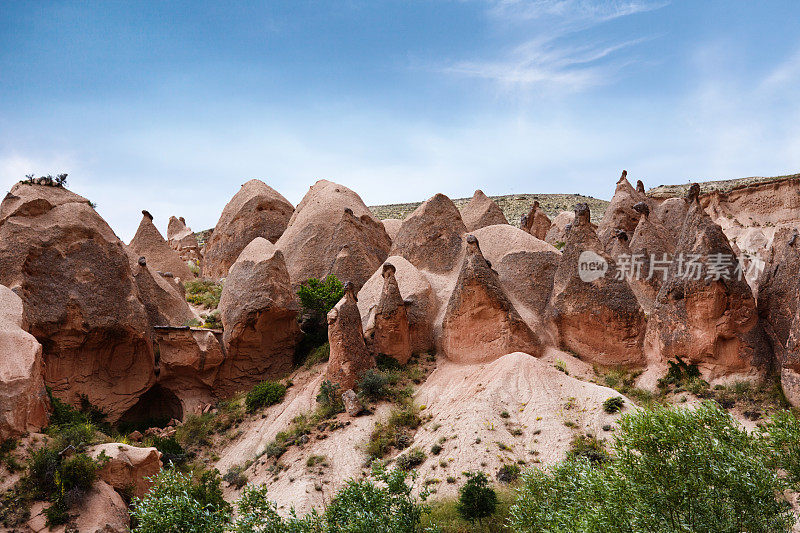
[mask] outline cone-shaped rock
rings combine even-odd
[[[550,228],[546,234],[544,241],[556,247],[560,242],[562,247],[566,241],[567,233],[567,229],[572,223],[574,219],[574,212],[562,211],[552,221]]]
[[[382,222],[387,233],[392,241],[396,238],[403,221],[400,219],[384,219],[380,221]]]
[[[23,300],[28,331],[42,344],[46,382],[59,398],[77,404],[80,396],[86,396],[90,403],[106,412],[111,423],[155,382],[153,352],[148,317],[131,270],[126,247],[85,199],[61,187],[40,185],[16,184],[0,205],[0,283],[14,290]]]
[[[656,221],[651,220],[648,203],[640,202],[633,207],[642,215],[630,241],[630,248],[631,262],[637,265],[630,273],[629,283],[644,310],[648,313],[652,312],[656,297],[666,275],[666,271],[674,255],[676,245],[673,234]]]
[[[760,319],[779,364],[787,361],[786,348],[797,305],[798,274],[800,273],[800,236],[796,228],[779,228],[775,235],[769,257],[758,281],[758,292],[757,305]]]
[[[401,295],[396,277],[395,278],[396,268],[390,263],[384,263],[382,270],[384,284],[380,299],[375,310],[374,328],[372,332],[372,350],[376,355],[384,355],[392,357],[401,364],[405,364],[411,358],[411,349],[409,320],[405,304]]]
[[[467,230],[471,232],[483,227],[498,224],[508,224],[506,217],[498,205],[480,190],[476,190],[470,201],[465,205],[461,211],[461,216]]]
[[[23,329],[23,304],[21,299],[7,287],[0,285],[0,440],[21,436],[29,432],[38,431],[47,425],[49,404],[43,377],[42,358],[42,347],[34,337]]]
[[[467,230],[456,206],[447,196],[439,193],[422,204],[410,215],[405,219],[392,246],[391,255],[401,255],[419,269],[427,270],[437,273],[449,272],[457,266],[463,247],[463,238]]]
[[[180,289],[181,285],[170,281],[170,278],[160,274],[152,268],[144,257],[137,257],[135,253],[129,249],[128,254],[131,271],[136,281],[140,299],[145,307],[151,327],[160,326],[181,326],[194,316]]]
[[[538,201],[535,200],[528,213],[522,217],[520,225],[521,229],[526,232],[541,240],[545,240],[552,223],[549,218],[540,207]]]
[[[369,352],[366,346],[363,333],[361,318],[358,308],[353,283],[348,281],[345,285],[345,295],[327,315],[330,354],[325,378],[339,385],[339,390],[353,389],[364,372],[375,366],[375,359]]]
[[[614,195],[598,227],[598,237],[604,246],[608,246],[615,234],[615,230],[619,229],[630,234],[634,232],[639,220],[639,213],[632,208],[636,203],[646,201],[646,197],[634,189],[627,179],[627,172],[623,171],[622,175],[618,181]]]
[[[466,253],[456,286],[450,298],[443,321],[442,346],[447,357],[453,361],[471,363],[491,361],[508,353],[520,351],[539,357],[542,353],[542,345],[539,339],[522,319],[501,287],[499,276],[490,266],[482,255],[477,238],[468,234]]]
[[[771,362],[766,339],[759,323],[755,300],[747,282],[736,273],[736,258],[722,229],[710,219],[698,201],[699,187],[695,184],[691,188],[687,198],[689,207],[675,251],[676,257],[670,267],[667,280],[661,285],[653,312],[648,323],[646,346],[649,358],[664,363],[679,357],[686,362],[696,364],[708,380],[727,375],[755,374],[765,369]]]
[[[550,303],[550,313],[559,333],[561,346],[576,353],[584,360],[605,365],[643,365],[642,340],[644,329],[644,314],[626,281],[616,278],[616,264],[605,251],[590,221],[589,205],[583,203],[576,206],[575,219],[570,228],[560,263],[554,278],[554,285]]]
[[[659,224],[668,231],[673,234],[673,240],[677,241],[689,208],[689,204],[685,198],[681,197],[669,198],[660,203],[653,211],[652,216],[653,221]]]
[[[229,271],[220,299],[219,310],[224,330],[223,343],[226,356],[220,368],[215,386],[217,394],[225,396],[247,388],[267,378],[279,377],[291,370],[295,348],[300,332],[296,319],[300,306],[295,299],[282,253],[265,238],[257,237],[245,248]]]
[[[314,184],[298,205],[286,231],[276,245],[283,252],[292,283],[296,287],[311,277],[322,279],[331,274],[351,281],[359,288],[385,260],[391,245],[391,241],[381,222],[375,218],[357,194],[346,187],[326,180],[320,180]]]
[[[167,241],[171,248],[177,251],[180,257],[185,261],[192,261],[199,266],[201,258],[199,245],[193,231],[187,226],[183,217],[170,216],[167,231]]]
[[[167,242],[153,223],[153,218],[147,211],[143,211],[143,216],[137,231],[130,243],[129,247],[135,254],[146,258],[148,266],[160,272],[169,272],[184,282],[194,278],[187,264],[173,248]]]
[[[226,277],[230,268],[244,248],[258,236],[275,243],[283,233],[293,213],[293,207],[283,196],[260,180],[252,179],[244,184],[225,207],[206,245],[203,268],[204,275],[216,278]]]

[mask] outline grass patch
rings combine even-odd
[[[376,423],[366,446],[366,451],[371,459],[380,459],[386,456],[392,449],[401,450],[407,448],[411,441],[411,432],[415,430],[421,425],[422,421],[419,415],[419,409],[412,404],[394,409],[385,421]]]
[[[263,381],[252,388],[247,394],[245,400],[246,409],[248,413],[252,413],[259,409],[273,405],[281,402],[285,396],[287,389],[285,385],[279,383],[268,381]]]
[[[184,282],[186,294],[186,301],[195,305],[202,306],[207,309],[217,309],[220,299],[223,287],[222,283],[216,282],[214,280],[203,278],[204,279],[191,280]]]
[[[437,527],[444,533],[511,533],[511,529],[506,525],[509,515],[509,511],[516,498],[513,488],[503,486],[496,489],[498,501],[495,511],[491,516],[473,524],[462,518],[458,510],[458,499],[450,498],[434,502],[430,505],[430,514],[423,516],[422,523],[423,529],[428,528],[435,531]],[[455,478],[449,477],[447,483],[456,483]]]

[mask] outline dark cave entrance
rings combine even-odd
[[[183,410],[180,400],[172,391],[156,384],[139,398],[137,402],[122,415],[119,424],[119,430],[127,432],[135,430],[143,431],[151,427],[165,427],[173,419],[182,420]]]

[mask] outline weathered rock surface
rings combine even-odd
[[[140,299],[144,305],[148,318],[151,327],[160,326],[181,326],[194,316],[180,289],[181,285],[170,278],[166,278],[150,267],[149,263],[141,258],[137,258],[133,252],[129,251],[130,268],[136,282]]]
[[[722,230],[704,211],[698,200],[699,187],[694,185],[687,198],[689,207],[675,251],[678,257],[697,257],[693,264],[700,264],[700,272],[676,260],[671,264],[667,281],[661,285],[647,329],[646,350],[651,361],[664,363],[679,357],[686,362],[697,364],[706,379],[714,379],[724,376],[754,374],[764,371],[771,362],[766,340],[758,321],[756,302],[746,281],[735,274],[735,256]],[[729,280],[715,274],[706,266],[718,259],[717,264],[723,265],[722,260],[728,261]]]
[[[501,287],[499,276],[489,265],[482,254],[477,239],[472,235],[468,235],[466,253],[457,283],[448,303],[443,323],[442,346],[445,354],[450,360],[467,363],[473,363],[491,361],[508,353],[519,351],[538,356],[542,354],[542,345],[539,339],[522,319]]]
[[[226,356],[220,368],[215,385],[216,393],[224,396],[249,387],[264,379],[279,377],[291,370],[295,348],[300,332],[296,319],[300,306],[295,298],[282,253],[266,239],[257,236],[242,252],[230,270],[220,298],[219,310],[224,329],[223,343]]]
[[[7,287],[0,285],[0,441],[38,430],[47,425],[49,405],[44,383],[42,363],[42,347],[35,338],[24,330],[22,300]]]
[[[369,352],[365,344],[360,314],[358,308],[353,284],[348,281],[345,285],[345,295],[327,315],[328,327],[328,336],[330,347],[330,355],[326,373],[326,379],[338,384],[341,390],[354,389],[363,372],[375,366],[375,359]]]
[[[149,333],[149,320],[132,273],[126,248],[86,199],[59,187],[16,184],[0,205],[0,283],[14,289],[23,300],[28,331],[42,344],[46,382],[61,399],[76,403],[81,395],[108,414],[108,420],[113,422],[155,381],[152,343]]]
[[[633,207],[642,215],[630,241],[629,249],[631,265],[628,271],[628,281],[642,308],[648,313],[652,312],[658,292],[666,276],[665,272],[674,255],[676,245],[673,232],[668,230],[656,221],[651,220],[649,205],[641,201]]]
[[[161,453],[155,448],[142,448],[120,443],[109,443],[93,446],[88,451],[88,455],[94,459],[98,459],[103,454],[108,458],[105,463],[97,472],[98,477],[118,491],[128,491],[132,489],[132,495],[141,498],[147,493],[153,483],[145,478],[157,475],[162,468]]]
[[[659,224],[673,234],[673,238],[676,242],[679,235],[688,211],[689,205],[685,198],[676,198],[667,199],[660,203],[653,211],[652,218],[654,222]]]
[[[457,267],[463,248],[463,239],[467,229],[455,204],[444,194],[437,194],[418,207],[415,211],[404,220],[392,246],[391,255],[398,255],[404,257],[417,268],[438,273],[448,272]]]
[[[215,278],[227,277],[229,269],[237,259],[244,248],[257,237],[262,237],[273,243],[277,242],[286,229],[294,210],[292,205],[279,193],[260,180],[252,179],[244,184],[225,207],[206,245],[203,266],[203,275]]]
[[[639,214],[632,208],[635,204],[647,200],[646,196],[636,191],[627,180],[627,172],[623,170],[622,175],[618,181],[614,195],[598,227],[598,237],[606,248],[615,236],[615,230],[619,229],[630,234],[634,232],[639,220]]]
[[[567,239],[558,268],[554,277],[554,285],[550,303],[550,314],[559,333],[561,346],[578,354],[583,359],[597,364],[638,366],[643,364],[642,341],[645,323],[644,314],[626,281],[616,278],[616,263],[606,253],[590,221],[589,207],[585,204],[577,204],[575,212],[575,219],[567,235]],[[586,267],[589,258],[609,268],[603,275],[587,281],[581,279],[581,269]]]
[[[143,216],[136,233],[128,246],[138,257],[145,257],[147,264],[157,271],[171,273],[182,281],[186,281],[194,278],[187,264],[173,248],[167,242],[153,223],[153,216],[148,212],[143,210]]]
[[[47,519],[44,511],[52,504],[40,502],[35,503],[31,509],[32,518],[27,523],[28,531],[35,533],[64,533],[77,531],[81,533],[126,533],[130,531],[130,518],[127,507],[121,496],[109,485],[103,481],[97,481],[76,508],[70,511],[78,516],[67,525],[56,526],[52,529],[46,525]]]
[[[404,301],[406,313],[409,321],[410,341],[411,353],[427,353],[435,350],[434,329],[434,323],[440,305],[432,287],[425,275],[405,259],[399,256],[390,256],[386,261],[395,267],[395,278]],[[362,325],[367,337],[371,336],[375,326],[375,317],[377,307],[382,295],[385,282],[382,268],[376,271],[358,293],[358,306],[362,319]]]
[[[567,231],[568,226],[572,224],[575,214],[571,212],[564,211],[560,213],[552,220],[550,228],[547,233],[544,240],[555,247],[558,243],[566,243]]]
[[[183,217],[170,216],[167,231],[167,241],[170,247],[177,251],[180,257],[185,261],[192,261],[199,267],[202,259],[198,242],[192,230],[187,226]]]
[[[403,221],[399,219],[382,219],[381,222],[383,223],[385,230],[392,241],[396,238]]]
[[[528,213],[522,217],[520,225],[521,229],[526,232],[541,240],[545,240],[552,223],[549,218],[539,206],[539,201],[534,201]]]
[[[468,231],[471,232],[483,227],[498,224],[508,224],[506,217],[498,205],[480,190],[476,190],[470,201],[465,205],[461,211],[461,217]]]
[[[344,406],[345,411],[348,415],[352,417],[356,417],[364,411],[364,408],[353,389],[349,389],[342,394],[342,399]]]
[[[341,280],[351,280],[358,289],[387,258],[391,242],[383,224],[375,218],[357,194],[344,186],[321,179],[313,186],[298,205],[287,229],[276,245],[283,253],[292,283],[296,287],[311,277],[322,279],[333,273]]]
[[[409,317],[395,276],[396,268],[389,262],[383,264],[382,273],[384,283],[381,296],[375,309],[374,327],[372,334],[370,348],[375,355],[384,355],[392,357],[401,364],[407,363],[412,354],[411,347]]]

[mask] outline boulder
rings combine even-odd
[[[149,322],[151,327],[162,326],[180,326],[184,324],[194,316],[180,289],[182,285],[170,278],[166,278],[151,268],[146,259],[142,257],[137,258],[131,250],[128,255],[131,271],[136,282],[140,298],[145,307]]]
[[[231,267],[222,292],[219,309],[224,331],[223,340],[225,358],[220,368],[214,388],[216,393],[224,396],[249,387],[267,378],[281,377],[292,369],[295,347],[301,334],[296,319],[300,307],[294,294],[282,253],[265,238],[257,237],[245,248]]]
[[[462,255],[463,239],[467,229],[455,204],[444,194],[437,194],[418,207],[415,211],[404,220],[394,241],[390,255],[402,256],[419,269],[426,270],[436,273],[446,273],[456,268]]]
[[[313,186],[298,205],[286,231],[276,244],[283,253],[292,283],[295,288],[311,277],[322,279],[331,273],[343,280],[352,281],[358,289],[385,260],[392,242],[382,223],[374,217],[358,195],[346,187],[321,179]]]
[[[480,190],[476,190],[470,201],[465,205],[461,211],[461,217],[468,231],[472,232],[480,228],[491,225],[500,224],[509,224],[504,214],[497,204]]]
[[[630,241],[630,255],[631,267],[628,271],[631,275],[628,281],[641,306],[647,313],[651,313],[655,303],[656,296],[666,276],[666,269],[674,256],[675,248],[674,234],[655,221],[651,220],[649,207],[647,203],[642,202],[635,204],[634,209],[640,212],[640,219]]]
[[[345,411],[348,415],[352,417],[356,417],[364,411],[364,408],[353,389],[349,389],[342,394],[342,400],[344,405]]]
[[[403,221],[399,219],[382,219],[381,221],[384,226],[385,230],[392,241],[396,238]]]
[[[260,180],[252,179],[241,186],[241,188],[226,205],[206,245],[203,266],[203,275],[214,278],[223,278],[228,275],[228,271],[245,247],[257,237],[266,239],[273,243],[277,242],[285,230],[293,214],[293,206],[279,193]]]
[[[167,231],[167,241],[170,247],[177,251],[182,260],[187,261],[191,261],[200,267],[201,261],[201,257],[200,248],[196,237],[193,231],[187,226],[183,217],[170,216]]]
[[[567,239],[567,229],[569,225],[571,225],[574,219],[574,213],[572,212],[562,211],[552,221],[551,225],[544,239],[548,243],[556,247],[560,242],[561,244],[562,248]]]
[[[685,362],[697,365],[706,379],[761,374],[772,361],[763,331],[759,325],[755,299],[746,281],[736,273],[736,258],[722,229],[710,219],[698,201],[699,187],[695,184],[691,188],[687,198],[689,209],[683,223],[675,251],[677,259],[683,257],[685,261],[674,260],[670,266],[667,279],[661,286],[647,328],[646,350],[651,361],[663,364],[679,357]],[[715,263],[720,268],[708,268]]]
[[[395,267],[395,277],[402,298],[409,323],[410,345],[411,353],[430,353],[435,350],[434,331],[434,324],[439,307],[439,302],[430,283],[424,274],[405,259],[399,256],[390,256],[386,261]],[[385,282],[382,268],[375,272],[358,293],[358,306],[362,320],[363,330],[368,338],[372,336],[376,321],[376,310],[383,293]]]
[[[49,403],[44,384],[42,362],[42,347],[34,336],[24,330],[22,301],[13,291],[0,284],[0,442],[40,429],[47,425],[48,419]]]
[[[87,450],[89,456],[96,460],[104,455],[104,463],[97,473],[98,477],[118,491],[131,491],[132,496],[141,498],[148,492],[152,484],[147,478],[157,475],[162,467],[161,454],[155,447],[145,448],[132,446],[120,443],[109,443],[93,446]]]
[[[539,206],[539,201],[534,201],[528,213],[522,217],[520,224],[520,228],[526,232],[541,240],[545,240],[551,225],[551,221],[544,211]]]
[[[627,180],[627,171],[623,170],[622,175],[618,181],[614,195],[604,214],[603,218],[598,226],[598,236],[603,246],[608,246],[618,229],[630,234],[634,232],[639,220],[639,213],[632,209],[634,205],[647,199],[644,195],[636,191]]]
[[[375,359],[369,352],[365,344],[362,326],[353,284],[349,281],[344,284],[345,295],[327,315],[330,350],[329,362],[326,371],[326,379],[339,385],[340,390],[354,389],[361,376],[366,370],[375,367]]]
[[[37,501],[31,508],[31,518],[27,523],[28,531],[35,533],[65,533],[69,532],[92,533],[126,533],[130,531],[130,518],[127,506],[121,496],[108,484],[103,481],[97,481],[76,507],[70,510],[70,514],[77,516],[66,526],[62,525],[51,528],[47,526],[47,519],[44,511],[52,504]]]
[[[466,253],[457,283],[448,303],[443,322],[442,345],[445,355],[452,361],[467,363],[477,363],[491,361],[508,353],[519,351],[536,356],[542,355],[543,349],[539,339],[522,319],[502,289],[498,275],[489,265],[482,254],[477,239],[472,234],[466,237]]]
[[[141,300],[126,248],[86,199],[60,187],[16,184],[0,205],[0,283],[13,289],[23,300],[28,331],[42,344],[46,382],[60,399],[77,404],[81,396],[106,413],[112,423],[154,383],[154,358],[147,311]]]
[[[412,355],[410,336],[409,317],[395,276],[396,268],[389,262],[383,264],[382,273],[384,280],[382,293],[375,310],[374,327],[372,331],[371,346],[372,352],[376,355],[384,355],[392,357],[401,364],[406,364]]]
[[[644,362],[642,351],[642,340],[645,324],[644,315],[633,293],[624,279],[616,279],[617,265],[605,251],[590,221],[589,206],[580,202],[575,209],[575,219],[567,235],[567,239],[558,268],[554,276],[554,285],[549,307],[549,313],[558,331],[561,346],[576,353],[580,358],[592,363],[611,365],[641,366]]]
[[[153,223],[153,217],[148,211],[142,211],[143,215],[142,219],[135,235],[128,246],[139,257],[145,257],[147,264],[157,271],[171,273],[182,281],[186,281],[195,278],[187,264],[173,248],[166,241]]]
[[[778,362],[782,363],[787,361],[787,344],[798,305],[798,273],[800,273],[800,236],[797,229],[784,227],[776,232],[767,262],[758,280],[758,290],[757,307],[760,320]]]

